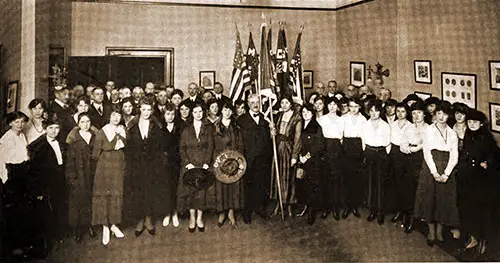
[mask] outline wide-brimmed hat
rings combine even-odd
[[[194,168],[189,170],[184,173],[183,182],[184,185],[192,187],[197,189],[198,190],[205,190],[209,188],[213,183],[215,180],[213,175],[214,174],[209,171],[205,169],[201,168]]]
[[[245,172],[247,163],[244,156],[240,153],[234,150],[225,150],[216,157],[213,165],[215,174],[215,176],[220,182],[228,184],[234,183],[241,179]]]

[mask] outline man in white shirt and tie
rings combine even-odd
[[[198,97],[198,86],[196,83],[192,82],[188,84],[188,92],[189,96],[188,98],[183,101],[185,101],[187,106],[192,109],[196,104],[203,103],[203,101],[202,99]]]
[[[108,80],[110,81],[107,81],[105,86],[106,92],[106,94],[104,100],[109,101],[109,102],[112,101],[112,90],[116,89],[115,88],[115,84],[114,81]]]
[[[215,82],[213,90],[215,98],[219,106],[220,109],[223,104],[224,104],[231,101],[227,96],[223,95],[223,87],[222,83],[218,82]]]
[[[69,105],[68,106],[69,100],[69,91],[66,87],[62,86],[56,86],[54,89],[55,100],[50,103],[48,111],[49,116],[57,115],[60,125],[60,131],[59,136],[61,140],[65,140],[67,135],[76,124],[72,116],[72,111]]]

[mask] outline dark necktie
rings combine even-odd
[[[102,106],[98,106],[97,110],[100,116],[101,115],[103,114],[101,107]]]
[[[259,116],[259,113],[255,113],[251,115],[254,117],[255,118]]]

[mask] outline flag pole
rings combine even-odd
[[[282,197],[281,192],[281,185],[280,180],[278,163],[277,152],[276,140],[276,136],[273,132],[272,134],[273,152],[273,158],[276,176],[276,179],[278,191],[278,196],[281,214],[281,217],[284,221],[284,214]],[[272,98],[269,98],[269,108],[271,112],[270,113],[270,120],[275,130],[276,130],[275,123],[274,125],[274,120],[272,106]]]

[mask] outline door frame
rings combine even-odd
[[[157,57],[164,57],[164,84],[168,86],[174,86],[174,48],[164,47],[106,47],[106,56],[132,57],[142,57],[146,58]]]

